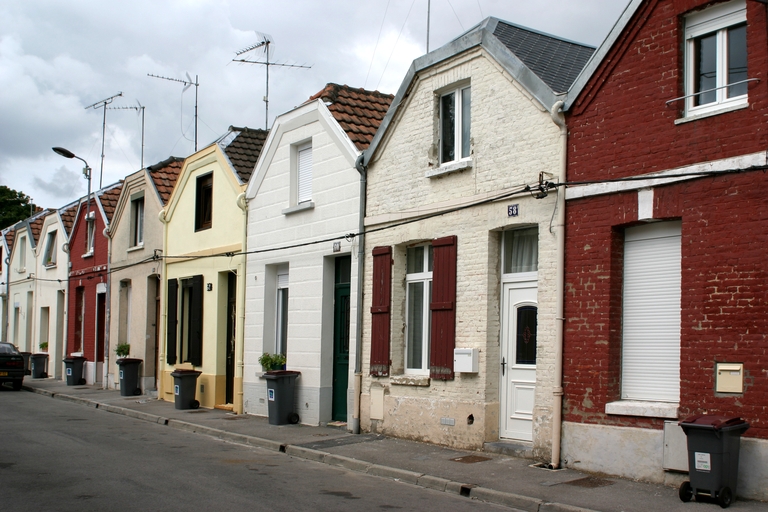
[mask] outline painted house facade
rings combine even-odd
[[[0,319],[2,322],[2,327],[0,333],[0,341],[9,342],[8,328],[9,316],[9,311],[10,263],[10,257],[14,239],[14,229],[12,226],[1,230],[0,233],[0,257],[0,294],[0,305],[2,309],[0,312]]]
[[[48,377],[60,379],[64,376],[64,366],[63,361],[65,350],[67,320],[66,309],[68,288],[69,258],[67,251],[69,236],[73,226],[74,217],[78,207],[78,201],[53,211],[44,217],[36,248],[34,323],[36,329],[33,335],[35,342],[34,352],[48,352]]]
[[[183,163],[181,158],[172,157],[136,172],[126,177],[110,228],[111,282],[110,305],[111,310],[110,335],[110,344],[113,349],[119,344],[130,343],[130,357],[143,360],[139,373],[139,387],[146,392],[157,392],[158,358],[159,351],[158,340],[164,339],[160,334],[160,293],[162,286],[162,260],[164,226],[158,216],[169,200]],[[119,388],[119,369],[115,362],[117,357],[110,357],[110,387]]]
[[[414,61],[366,156],[368,187],[366,216],[363,378],[361,393],[361,423],[364,430],[467,449],[487,448],[544,459],[550,456],[554,439],[559,439],[559,385],[558,266],[561,261],[562,211],[556,191],[548,194],[542,183],[564,178],[565,145],[559,103],[594,49],[490,17],[453,42]]]
[[[248,213],[248,273],[246,293],[244,398],[246,412],[267,416],[266,385],[258,359],[264,352],[286,354],[288,369],[302,372],[297,382],[297,410],[303,424],[324,424],[334,421],[352,423],[354,395],[353,390],[356,350],[358,279],[360,238],[353,235],[359,231],[361,204],[361,176],[354,166],[362,151],[368,147],[394,96],[329,83],[325,88],[301,106],[277,117],[247,191]]]
[[[764,124],[768,108],[768,43],[766,5],[756,1],[649,0],[632,2],[567,101],[569,135],[567,209],[563,457],[569,467],[679,485],[688,469],[684,435],[677,423],[699,413],[742,418],[751,424],[741,441],[738,495],[768,500],[768,412],[765,405],[768,394],[768,316],[766,297],[768,203],[761,187],[766,181],[768,135]]]
[[[109,242],[104,233],[109,224],[122,188],[122,183],[116,183],[96,191],[80,200],[68,246],[70,266],[69,271],[69,294],[67,302],[67,339],[65,357],[74,355],[87,358],[84,367],[84,378],[88,384],[102,383],[105,357],[110,358],[112,354],[105,354],[107,347],[108,319]]]
[[[260,153],[267,134],[264,130],[230,127],[229,132],[219,140],[186,158],[172,193],[159,218],[165,223],[163,247],[162,333],[164,337],[159,358],[161,377],[159,398],[174,402],[174,383],[171,374],[175,369],[196,369],[202,373],[197,380],[196,398],[204,408],[228,407],[242,414],[243,336],[246,220],[245,189]]]

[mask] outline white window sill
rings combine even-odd
[[[444,164],[435,169],[431,169],[425,172],[425,177],[430,178],[444,175],[472,168],[474,164],[470,158],[465,160],[455,161]]]
[[[721,107],[714,110],[706,111],[707,112],[693,113],[689,114],[682,118],[675,120],[675,125],[683,124],[713,116],[748,108],[750,103],[746,102],[742,103],[734,104],[726,104]]]
[[[130,253],[133,252],[134,252],[145,249],[144,248],[143,242],[142,244],[141,244],[128,248],[126,252]]]
[[[16,272],[20,274],[26,273],[26,267],[16,268]]]
[[[315,205],[314,201],[309,201],[296,205],[285,209],[280,212],[284,215],[288,215],[302,211],[314,209]]]
[[[82,259],[84,259],[88,258],[93,257],[93,251],[91,251],[82,255]]]
[[[44,268],[47,269],[53,269],[57,267],[57,265],[54,261],[54,263],[49,263],[44,265]]]
[[[420,387],[428,387],[430,384],[430,379],[428,375],[404,374],[403,375],[391,376],[390,379],[390,384],[393,385],[411,386]]]
[[[611,415],[620,415],[675,419],[678,418],[678,413],[679,403],[658,402],[646,401],[621,400],[607,403],[605,407],[605,413]]]

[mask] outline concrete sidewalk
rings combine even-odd
[[[468,452],[370,434],[354,435],[337,428],[300,425],[269,426],[267,418],[208,409],[176,410],[174,404],[146,396],[122,397],[118,391],[103,390],[93,386],[67,386],[62,380],[26,378],[24,387],[27,391],[182,430],[211,436],[226,441],[283,452],[288,455],[374,475],[510,507],[514,509],[534,512],[617,511],[629,512],[664,511],[712,511],[720,509],[716,504],[691,502],[682,504],[675,488],[579,472],[571,469],[552,471],[531,466],[533,461],[483,452]],[[731,509],[749,511],[767,511],[768,503],[738,500],[732,505]]]

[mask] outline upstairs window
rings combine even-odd
[[[471,91],[470,86],[458,88],[442,95],[440,99],[439,125],[440,143],[440,163],[443,164],[470,157],[470,121]]]
[[[91,255],[94,251],[95,229],[95,216],[94,212],[90,212],[86,218],[86,226],[87,230],[85,251],[86,255]]]
[[[19,246],[18,250],[19,256],[19,266],[18,271],[21,272],[26,269],[26,238],[27,237],[23,236],[19,238]]]
[[[210,173],[197,178],[196,189],[195,229],[197,231],[211,228],[212,224],[212,208],[213,196],[212,192],[213,180],[213,174]]]
[[[686,109],[687,115],[703,114],[736,106],[746,105],[748,100],[747,87],[747,53],[746,0],[734,0],[690,15],[685,19],[686,57]]]
[[[43,261],[44,266],[55,266],[56,262],[57,250],[56,252],[57,231],[55,230],[48,233],[46,243]]]
[[[144,206],[144,196],[131,200],[131,242],[130,246],[133,247],[142,246],[144,242],[143,237],[143,228]]]
[[[312,166],[313,164],[311,143],[297,147],[297,204],[308,202],[312,200]]]

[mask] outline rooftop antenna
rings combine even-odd
[[[144,121],[145,117],[144,116],[145,112],[144,111],[145,107],[141,105],[137,99],[137,106],[128,106],[108,107],[108,109],[125,110],[136,110],[141,116],[142,121],[141,138],[141,169],[145,168],[144,167]]]
[[[101,162],[99,184],[99,189],[102,189],[103,168],[105,152],[105,140],[106,118],[106,106],[112,102],[116,97],[122,96],[122,91],[117,94],[88,106],[84,109],[94,108],[93,109],[103,108],[103,118],[102,141]]]
[[[198,80],[198,75],[195,76],[195,80],[193,82],[188,72],[186,72],[186,76],[187,80],[184,80],[161,76],[148,73],[147,76],[165,80],[183,83],[185,87],[184,87],[182,92],[185,92],[190,86],[195,85],[195,136],[194,141],[195,153],[198,149],[198,89],[199,85]]]
[[[312,66],[270,62],[269,50],[272,43],[273,45],[273,38],[267,34],[255,32],[261,41],[235,52],[237,57],[253,50],[262,49],[265,55],[265,61],[253,61],[242,58],[240,59],[232,59],[232,61],[245,63],[265,65],[266,69],[266,94],[263,100],[265,103],[265,130],[269,129],[268,122],[269,116],[268,112],[269,98],[269,67],[274,66],[298,68],[303,68],[308,69]]]
[[[430,25],[430,18],[431,4],[431,0],[428,0],[427,5],[427,17],[426,38],[426,52],[428,55],[429,51],[429,47]]]

